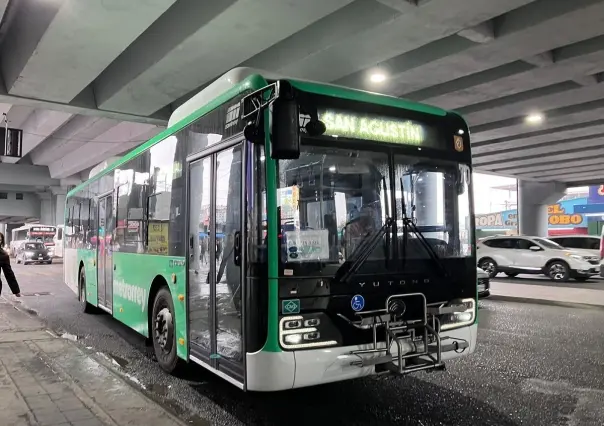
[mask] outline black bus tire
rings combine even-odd
[[[174,313],[174,308],[171,293],[165,285],[156,294],[151,315],[151,338],[156,359],[163,370],[169,373],[173,373],[177,369],[179,362],[177,352]]]
[[[83,266],[79,273],[79,298],[82,312],[89,314],[94,312],[94,306],[87,302],[86,280],[86,276]]]

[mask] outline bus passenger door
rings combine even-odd
[[[98,202],[98,221],[97,250],[97,280],[98,302],[98,306],[106,306],[105,281],[105,254],[106,244],[105,239],[106,231],[106,202],[107,198],[101,198]]]
[[[230,147],[189,164],[189,207],[188,282],[190,355],[199,361],[240,383],[244,383],[244,349],[241,294],[241,288],[243,269],[241,265],[242,231],[242,144],[233,142]]]
[[[112,281],[113,277],[112,244],[113,231],[115,227],[115,223],[113,213],[113,196],[109,195],[99,199],[98,208],[98,221],[99,225],[97,249],[98,306],[109,312],[112,312]]]
[[[113,308],[113,272],[114,268],[113,259],[113,255],[114,233],[116,225],[115,214],[114,216],[113,196],[109,195],[106,199],[106,215],[107,213],[106,227],[105,231],[107,240],[105,248],[105,306],[111,313]]]
[[[212,165],[213,155],[189,163],[188,206],[189,228],[187,258],[188,280],[187,294],[189,307],[188,311],[190,354],[198,358],[205,363],[211,364],[211,355],[214,351],[212,335],[214,317],[213,312],[213,294],[214,288],[210,279],[215,268],[211,260],[212,256],[209,250],[211,237],[208,230],[211,226],[211,200],[212,194],[211,185]]]

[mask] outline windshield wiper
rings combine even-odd
[[[350,257],[354,259],[347,270],[343,271],[344,265],[339,268],[334,275],[334,281],[340,283],[345,283],[358,271],[376,247],[389,228],[393,226],[394,220],[388,216],[382,226],[373,236],[368,239],[364,239],[360,245],[354,250]]]
[[[402,252],[403,270],[405,267],[407,258],[406,253],[409,229],[416,235],[428,253],[428,254],[445,278],[449,278],[449,274],[438,255],[432,246],[427,240],[423,234],[419,229],[413,219],[412,219],[407,216],[403,178],[400,178],[401,194],[402,219],[403,225],[403,243]]]

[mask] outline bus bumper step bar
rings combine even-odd
[[[462,341],[456,341],[442,346],[439,330],[438,319],[432,315],[428,318],[426,301],[423,294],[411,294],[390,296],[386,302],[386,309],[359,313],[361,320],[356,322],[349,321],[350,325],[362,329],[371,329],[373,333],[373,342],[367,349],[352,351],[351,355],[357,355],[359,359],[350,363],[360,367],[375,366],[376,374],[391,373],[402,375],[424,370],[444,370],[446,365],[442,361],[442,351],[461,350],[467,348],[469,343]],[[393,304],[397,302],[403,306],[405,301],[418,303],[418,296],[423,303],[423,311],[414,318],[403,318],[401,314],[392,309]],[[396,354],[391,353],[392,344],[396,345]],[[385,347],[379,348],[378,345],[383,343]]]

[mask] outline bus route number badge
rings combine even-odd
[[[463,137],[458,135],[454,135],[453,140],[454,138],[454,147],[456,151],[461,152],[465,149],[464,148]]]
[[[364,308],[365,304],[364,296],[356,294],[351,300],[351,306],[353,310],[357,312],[361,311]]]

